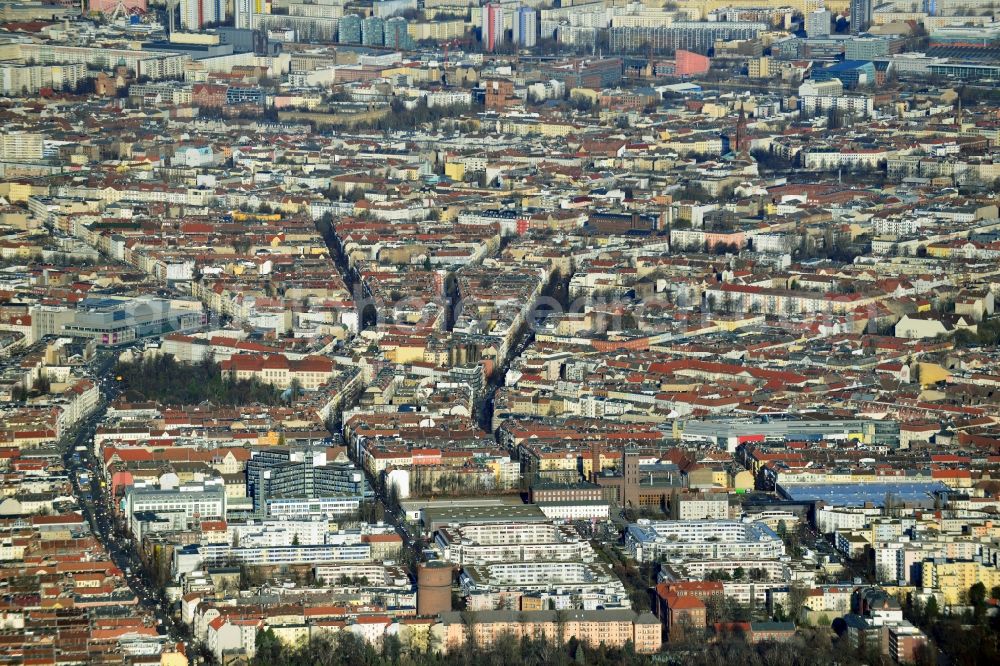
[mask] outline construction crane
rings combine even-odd
[[[469,41],[457,38],[445,42],[443,45],[442,81],[443,85],[448,85],[447,76],[447,69],[449,62],[449,49],[453,46],[465,46]]]

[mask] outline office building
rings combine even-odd
[[[271,499],[300,499],[339,498],[360,500],[364,497],[366,486],[363,473],[344,456],[332,461],[328,461],[325,447],[298,449],[276,447],[255,451],[247,464],[247,492],[253,499],[256,513],[264,513]]]
[[[313,499],[305,498],[270,498],[266,500],[266,506],[265,515],[272,517],[285,517],[301,519],[315,517],[331,517],[357,514],[362,499],[358,497],[339,496]]]
[[[39,312],[37,335],[64,334],[95,339],[100,346],[115,346],[130,343],[142,338],[158,336],[168,332],[193,331],[203,324],[203,316],[199,305],[197,310],[172,307],[171,301],[146,296],[131,299],[121,298],[89,298],[80,302],[75,310],[53,306],[37,306],[32,310]]]
[[[928,66],[931,75],[957,79],[974,80],[996,79],[1000,77],[1000,65],[986,63],[986,64],[962,62],[949,62],[939,63],[935,62]]]
[[[839,79],[845,88],[855,88],[860,86],[875,85],[875,67],[870,61],[850,60],[845,60],[826,67],[814,68],[812,74],[813,81],[818,82],[830,81],[834,79]]]
[[[680,77],[694,76],[707,73],[711,65],[711,61],[708,57],[682,49],[675,52],[674,68],[673,75]]]
[[[485,5],[481,8],[481,39],[484,50],[493,51],[503,42],[504,30],[504,19],[503,10],[499,4],[490,3]]]
[[[216,519],[225,519],[227,504],[224,484],[220,478],[199,484],[169,487],[165,486],[132,486],[126,490],[123,507],[126,520],[133,534],[138,533],[138,521],[149,513],[172,519],[176,527],[183,528],[185,523],[195,520]]]
[[[864,37],[851,39],[845,43],[844,48],[845,60],[872,60],[878,58],[883,58],[901,51],[905,43],[903,39],[893,39],[881,37]]]
[[[234,85],[227,88],[226,95],[226,105],[241,105],[245,104],[263,106],[265,99],[265,93],[260,87],[254,86],[238,86]]]

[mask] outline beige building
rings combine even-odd
[[[771,59],[768,57],[762,57],[751,59],[748,63],[748,76],[752,79],[765,79],[770,78],[773,74],[771,66]]]
[[[518,612],[506,611],[480,611],[475,613],[474,622],[468,622],[460,612],[441,613],[440,622],[436,627],[444,651],[459,649],[466,643],[466,633],[471,625],[477,645],[490,645],[502,638],[512,637],[516,640],[523,636],[531,637],[542,636],[548,641],[562,643],[573,637],[594,646],[602,643],[612,647],[622,647],[631,640],[637,653],[648,654],[657,652],[661,645],[662,628],[659,620],[649,612],[639,613],[629,610],[561,611],[542,611]]]
[[[431,40],[435,40],[439,41],[457,39],[464,35],[466,28],[465,22],[460,20],[454,20],[452,21],[428,22],[416,22],[408,24],[407,29],[410,36],[414,41]]]
[[[926,560],[922,564],[922,579],[924,587],[941,591],[945,605],[951,605],[960,603],[964,593],[977,583],[982,583],[988,591],[1000,584],[1000,570],[974,561],[948,561]]]
[[[15,161],[37,161],[43,159],[43,138],[42,134],[23,132],[7,132],[0,135],[0,160]]]

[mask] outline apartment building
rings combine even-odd
[[[729,520],[692,520],[658,521],[641,520],[636,523],[630,524],[626,532],[626,548],[635,559],[644,562],[656,561],[663,557],[680,559],[719,559],[730,558],[753,559],[774,559],[784,555],[785,551],[781,538],[767,526],[759,523],[746,523]]]
[[[498,639],[517,639],[521,636],[542,636],[551,642],[573,638],[591,645],[604,644],[611,647],[621,647],[630,641],[639,654],[650,654],[657,651],[661,644],[662,623],[652,613],[646,612],[640,614],[630,610],[598,610],[592,611],[571,611],[560,614],[554,611],[485,611],[477,614],[476,622],[470,625],[459,612],[442,613],[440,617],[442,645],[446,651],[459,649],[466,644],[468,631],[473,631],[476,642],[481,645],[490,645]]]
[[[0,135],[0,160],[9,161],[35,161],[42,160],[44,156],[44,138],[42,134],[26,132],[5,132]]]
[[[729,502],[728,495],[721,493],[699,493],[687,495],[678,496],[676,503],[676,510],[674,518],[680,520],[724,520],[729,518]]]
[[[0,67],[0,94],[12,96],[37,93],[44,88],[50,88],[54,90],[75,89],[78,84],[87,78],[88,70],[85,64],[70,64],[36,65],[9,63],[2,63]]]
[[[19,45],[21,59],[49,65],[81,64],[103,70],[109,70],[119,65],[123,65],[134,72],[138,78],[147,77],[151,80],[183,79],[185,66],[191,59],[190,54],[179,54],[168,52],[59,45],[43,43],[35,44],[24,43]]]
[[[478,565],[497,562],[520,562],[541,560],[590,562],[594,560],[594,552],[588,542],[580,537],[573,528],[546,523],[509,523],[476,523],[440,528],[435,535],[434,544],[444,560],[461,565]]]
[[[922,584],[924,588],[940,592],[944,605],[951,605],[960,603],[963,596],[975,583],[982,583],[988,591],[1000,584],[1000,569],[977,561],[956,561],[940,558],[923,561],[922,566]]]
[[[818,115],[831,112],[840,113],[860,117],[870,117],[874,115],[874,101],[870,96],[802,96],[799,101],[800,109],[810,115]]]
[[[371,560],[371,546],[366,543],[339,544],[268,546],[234,547],[230,544],[194,544],[175,553],[176,572],[191,571],[209,566],[221,566],[233,561],[252,566],[265,566],[299,564],[319,564],[333,562],[367,562]]]
[[[668,25],[612,27],[608,30],[611,52],[620,53],[638,52],[650,47],[655,53],[671,53],[681,49],[703,54],[713,47],[716,40],[754,39],[769,28],[765,23],[742,21],[725,22],[675,21]]]
[[[841,294],[779,289],[750,285],[723,284],[705,289],[706,298],[711,299],[714,305],[725,310],[733,310],[741,312],[758,312],[766,314],[786,314],[819,313],[843,314],[876,302],[880,297],[857,294]]]
[[[544,594],[550,598],[557,607],[568,609],[629,608],[631,604],[624,586],[605,563],[597,562],[526,561],[522,562],[502,562],[479,565],[465,565],[459,577],[459,583],[468,599],[469,608],[488,610],[505,607],[517,607],[522,596]]]

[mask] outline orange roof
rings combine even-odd
[[[705,609],[706,607],[702,601],[696,597],[692,596],[683,596],[671,595],[667,601],[669,608],[673,610],[682,610]]]

